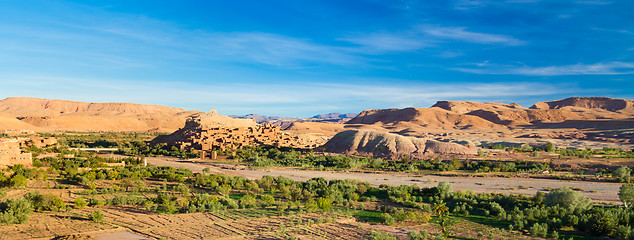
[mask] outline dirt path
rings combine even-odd
[[[374,173],[340,172],[324,171],[277,169],[256,170],[252,169],[238,169],[232,166],[219,164],[197,162],[165,157],[147,157],[148,163],[159,166],[185,167],[195,172],[201,172],[205,168],[210,168],[210,172],[241,176],[251,179],[258,179],[265,175],[278,176],[285,176],[297,181],[302,181],[317,177],[322,177],[328,180],[337,179],[354,179],[368,182],[375,187],[381,184],[394,185],[417,185],[421,187],[434,187],[441,181],[451,182],[455,190],[470,190],[477,193],[490,192],[509,194],[519,194],[532,195],[538,191],[550,188],[557,188],[566,186],[580,190],[587,196],[595,201],[620,203],[618,193],[621,183],[570,181],[549,179],[515,178],[481,177],[455,177],[428,175],[416,175],[397,173],[382,174]]]

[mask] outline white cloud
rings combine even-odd
[[[570,93],[580,91],[573,87],[554,84],[545,85],[537,83],[449,83],[423,83],[396,85],[399,79],[378,79],[372,84],[342,83],[357,81],[353,79],[343,79],[340,84],[328,83],[274,83],[270,84],[254,83],[229,83],[218,85],[201,83],[197,84],[180,82],[153,82],[133,81],[125,79],[89,79],[66,77],[40,76],[0,76],[0,84],[7,87],[0,89],[0,97],[24,96],[94,102],[129,102],[179,107],[189,110],[205,111],[215,109],[224,114],[240,114],[255,113],[285,116],[311,116],[318,113],[360,111],[368,108],[415,107],[428,107],[438,100],[458,100],[483,101],[508,97],[519,100],[523,97]],[[94,94],[98,91],[109,94]]]
[[[363,48],[357,50],[359,51],[369,53],[375,53],[394,52],[413,51],[418,50],[432,45],[431,42],[427,41],[421,36],[411,33],[396,34],[384,33],[375,33],[371,34],[339,39],[363,46]]]
[[[446,39],[450,39],[468,42],[486,44],[499,44],[511,46],[525,45],[526,42],[517,39],[510,36],[499,34],[481,33],[477,32],[467,31],[465,27],[449,27],[427,26],[421,26],[419,30],[428,35],[435,37]]]
[[[448,41],[454,41],[493,45],[516,46],[528,44],[526,42],[507,35],[468,31],[466,27],[446,27],[427,25],[417,26],[410,30],[397,33],[381,33],[359,34],[350,37],[339,39],[359,45],[361,47],[355,48],[348,48],[347,50],[353,52],[358,52],[366,54],[380,54],[392,52],[410,52],[419,50],[425,48],[437,47]],[[445,58],[454,57],[460,55],[457,51],[449,52],[445,51],[438,56]]]
[[[504,74],[515,75],[538,76],[551,76],[574,75],[606,75],[629,74],[634,74],[634,63],[624,62],[604,62],[606,63],[584,64],[580,64],[560,66],[533,67],[529,66],[510,66],[506,65],[484,64],[480,63],[476,64],[479,68],[453,68],[453,70],[464,72],[479,74]]]
[[[301,65],[307,62],[316,63],[323,63],[343,65],[354,63],[358,60],[354,56],[347,53],[340,48],[312,43],[307,40],[298,39],[275,34],[265,33],[252,33],[244,32],[242,33],[214,33],[204,34],[202,38],[193,41],[200,45],[196,48],[203,50],[211,57],[218,56],[224,60],[231,59],[239,61],[252,62],[277,66],[288,66],[292,67]]]

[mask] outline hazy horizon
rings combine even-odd
[[[208,112],[212,108],[224,115],[254,114],[287,117],[305,117],[332,112],[357,113],[365,109],[415,107],[429,107],[440,100],[516,103],[528,108],[536,102],[575,97],[596,96],[631,99],[634,95],[634,30],[630,12],[634,1],[542,1],[536,0],[480,1],[435,1],[429,2],[399,1],[371,1],[242,2],[238,3],[207,1],[190,3],[163,1],[93,1],[81,4],[70,1],[14,1],[0,3],[0,97],[31,97],[91,102],[127,102],[168,106]]]

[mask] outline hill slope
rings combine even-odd
[[[20,129],[42,131],[66,130],[71,131],[149,131],[170,132],[180,128],[188,117],[199,112],[195,111],[187,111],[183,109],[152,105],[146,105],[131,103],[94,103],[21,97],[15,97],[0,100],[0,112],[3,116],[0,120],[0,129]]]
[[[361,155],[375,157],[399,158],[405,155],[419,158],[431,154],[458,154],[462,155],[467,154],[476,154],[478,150],[474,147],[468,147],[454,143],[441,142],[419,138],[402,136],[397,134],[377,131],[357,130],[348,130],[337,134],[324,145],[325,150],[329,152],[342,153],[357,153]]]

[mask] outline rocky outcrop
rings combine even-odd
[[[323,146],[326,152],[350,154],[358,154],[364,156],[378,157],[395,159],[403,156],[422,157],[433,154],[446,154],[469,155],[476,154],[478,150],[474,147],[467,147],[459,144],[442,142],[413,137],[409,137],[391,133],[377,131],[357,130],[349,130],[338,133]]]
[[[612,112],[626,113],[630,114],[634,114],[634,101],[630,100],[622,99],[616,99],[604,97],[572,97],[567,99],[545,102],[539,102],[532,106],[531,109],[562,109],[568,107],[573,107],[589,109],[599,109],[606,110]]]

